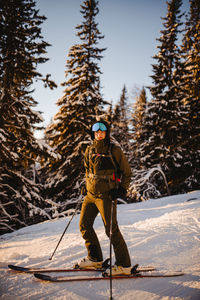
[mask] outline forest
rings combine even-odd
[[[75,26],[80,43],[72,45],[69,50],[66,63],[65,82],[61,83],[65,91],[57,103],[59,108],[50,124],[44,130],[44,139],[38,139],[34,136],[35,131],[42,128],[41,124],[43,119],[40,113],[34,109],[37,105],[37,100],[33,98],[33,82],[40,79],[47,88],[53,89],[57,87],[50,74],[41,74],[38,70],[39,65],[47,62],[46,53],[50,44],[44,41],[41,26],[46,19],[45,15],[40,15],[34,0],[0,1],[0,149],[0,234],[14,231],[19,228],[54,218],[59,218],[71,214],[82,197],[80,190],[85,181],[83,160],[86,147],[91,143],[90,127],[93,122],[100,117],[104,118],[111,126],[112,141],[121,147],[129,161],[133,174],[127,198],[118,202],[129,203],[189,192],[200,188],[200,0],[189,0],[190,8],[188,12],[181,12],[182,0],[170,0],[166,2],[167,13],[163,20],[160,35],[157,39],[158,45],[152,68],[152,85],[138,91],[134,105],[130,107],[128,100],[126,85],[122,89],[119,101],[114,105],[102,97],[100,79],[101,71],[99,64],[106,50],[98,45],[105,36],[100,32],[96,17],[99,13],[98,0],[85,0],[81,6],[82,24]],[[152,96],[147,99],[147,88]]]

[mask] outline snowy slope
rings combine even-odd
[[[182,270],[186,273],[183,277],[125,280],[113,281],[113,293],[114,299],[127,300],[136,299],[200,299],[200,192],[196,191],[191,193],[133,204],[118,206],[118,219],[121,230],[127,242],[132,259],[132,263],[138,263],[142,265],[154,265],[164,271]],[[0,299],[74,299],[90,299],[94,300],[109,299],[109,281],[72,283],[43,283],[34,278],[32,274],[17,274],[7,269],[7,264],[16,264],[26,266],[68,267],[78,260],[86,255],[85,247],[78,228],[79,216],[76,216],[72,222],[52,261],[49,259],[69,219],[61,219],[37,224],[0,237]],[[96,218],[95,227],[106,259],[109,255],[109,243],[104,231],[103,224],[100,217]]]

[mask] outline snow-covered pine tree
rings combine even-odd
[[[131,148],[130,145],[130,140],[129,119],[128,114],[129,112],[128,99],[126,86],[124,84],[120,98],[114,109],[113,115],[112,126],[112,135],[117,142],[119,143],[128,160],[130,160],[132,156],[132,153],[130,153]]]
[[[184,93],[183,101],[186,109],[186,117],[187,119],[184,134],[183,146],[187,149],[184,165],[187,171],[187,177],[184,183],[186,189],[200,189],[200,151],[199,147],[200,143],[200,1],[196,0],[190,0],[190,11],[186,21],[186,25],[185,32],[183,40],[182,47],[184,65],[182,75],[180,81],[183,87]]]
[[[39,16],[33,0],[20,0],[16,1],[10,0],[6,1],[0,1],[0,65],[0,172],[0,229],[1,233],[5,233],[38,221],[48,217],[45,211],[43,210],[44,204],[41,194],[42,186],[27,178],[26,171],[35,166],[35,161],[39,155],[44,156],[45,152],[43,146],[37,142],[34,136],[34,130],[42,120],[41,114],[33,109],[37,103],[31,95],[31,85],[34,79],[40,78],[48,85],[48,79],[42,79],[42,75],[36,71],[37,64],[46,62],[47,58],[43,56],[46,53],[45,48],[50,45],[42,40],[40,25],[45,20],[45,16]],[[50,82],[52,88],[54,83]]]
[[[153,75],[151,76],[154,84],[149,88],[153,97],[152,101],[148,103],[147,112],[145,116],[145,127],[141,136],[142,142],[139,148],[140,161],[142,166],[146,168],[151,168],[152,166],[159,165],[166,175],[167,179],[174,191],[178,188],[181,180],[182,170],[182,166],[186,149],[181,147],[183,139],[185,109],[182,105],[182,90],[179,84],[180,74],[178,71],[180,67],[180,49],[178,46],[178,39],[182,24],[181,20],[182,16],[180,9],[182,2],[181,0],[171,0],[167,2],[168,8],[167,15],[164,19],[163,27],[165,28],[161,31],[161,36],[158,40],[160,44],[158,47],[161,50],[153,57],[157,63],[153,64]]]
[[[85,150],[90,140],[89,129],[92,123],[95,119],[97,115],[102,113],[104,103],[100,91],[100,70],[98,63],[102,57],[102,52],[106,49],[98,47],[99,40],[103,38],[98,28],[98,24],[95,22],[95,18],[99,11],[98,6],[98,1],[92,0],[86,0],[81,7],[81,12],[85,21],[80,25],[76,26],[77,34],[81,41],[81,44],[76,44],[70,48],[66,65],[66,76],[67,80],[62,84],[65,88],[63,97],[56,102],[60,108],[58,112],[54,117],[54,121],[46,130],[49,139],[49,143],[60,156],[60,160],[49,160],[48,167],[50,171],[46,186],[49,199],[53,204],[57,203],[55,210],[54,216],[58,213],[63,213],[73,205],[77,200],[80,193],[80,185],[84,179],[83,168],[83,159]]]
[[[140,92],[138,96],[136,96],[136,100],[133,107],[132,120],[131,118],[132,138],[132,153],[135,153],[132,157],[132,166],[134,166],[134,168],[140,168],[140,160],[138,159],[139,155],[139,148],[142,141],[141,138],[143,132],[145,113],[147,104],[147,100],[145,88],[143,87]]]

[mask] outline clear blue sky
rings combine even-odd
[[[107,49],[103,54],[104,56],[100,63],[102,73],[101,78],[102,93],[105,100],[112,101],[116,103],[119,99],[124,83],[128,91],[129,99],[133,102],[133,92],[135,88],[150,85],[151,81],[152,69],[151,65],[153,62],[152,56],[157,53],[156,47],[158,43],[155,39],[160,37],[160,30],[163,29],[161,17],[165,17],[167,12],[167,5],[165,0],[99,0],[99,13],[96,18],[100,32],[106,37],[100,41],[99,47],[106,47]],[[56,106],[56,102],[63,94],[64,88],[59,85],[66,80],[65,75],[65,65],[69,48],[77,43],[81,43],[76,35],[77,31],[75,27],[83,22],[83,18],[80,12],[80,5],[83,4],[83,0],[36,0],[37,6],[40,15],[45,15],[47,19],[42,26],[42,34],[45,41],[49,42],[52,46],[47,49],[48,62],[39,67],[39,71],[45,74],[50,73],[53,80],[58,84],[58,88],[55,90],[44,89],[42,84],[38,83],[34,85],[35,91],[33,95],[38,104],[36,110],[43,112],[44,125],[48,124],[59,108]],[[182,11],[188,11],[189,7],[189,0],[183,0]]]

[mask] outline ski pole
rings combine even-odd
[[[111,210],[110,225],[110,300],[113,300],[112,293],[112,234],[113,218],[113,212],[114,200],[112,200],[111,203]]]
[[[80,202],[81,204],[82,199],[81,197],[77,203],[76,207],[67,225],[64,230],[64,231],[59,240],[56,247],[55,248],[50,258],[49,259],[49,260],[53,260],[52,259],[60,243],[63,238],[63,237],[69,226],[72,221],[73,217],[74,217],[78,209]]]

